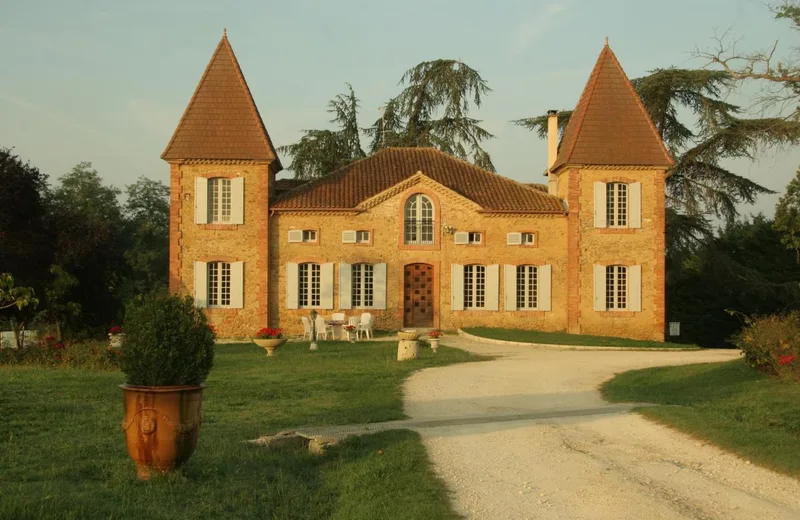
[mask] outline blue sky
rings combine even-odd
[[[0,146],[10,147],[55,179],[81,161],[91,161],[108,182],[123,187],[142,175],[168,182],[168,165],[159,159],[225,27],[275,145],[296,142],[302,129],[326,126],[326,102],[351,82],[362,103],[362,126],[376,120],[380,104],[400,91],[397,82],[405,70],[426,59],[457,58],[480,71],[493,90],[475,114],[496,137],[486,145],[500,174],[525,182],[543,182],[547,145],[509,120],[574,106],[606,37],[631,79],[657,67],[693,67],[703,64],[691,57],[691,49],[710,47],[715,31],[731,30],[746,48],[763,48],[779,37],[784,51],[798,38],[785,23],[774,21],[762,0],[602,0],[556,0],[545,2],[529,0],[407,0],[403,2],[376,0],[259,0],[139,0],[134,2],[115,0],[1,0],[0,5],[0,48],[6,49],[0,85]],[[756,163],[738,161],[735,170],[776,190],[783,190],[800,162],[799,151],[767,152]],[[772,212],[776,197],[763,197],[755,207],[741,210]]]

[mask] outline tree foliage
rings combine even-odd
[[[168,280],[169,256],[169,187],[159,181],[155,181],[142,176],[133,184],[127,187],[127,199],[124,209],[124,255],[129,271],[126,282],[126,295],[142,294],[158,288],[166,288]]]
[[[782,234],[781,241],[787,248],[796,251],[796,263],[800,264],[800,169],[798,169],[796,176],[788,185],[785,193],[779,200],[776,206],[774,222],[774,228]]]

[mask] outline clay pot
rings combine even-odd
[[[265,349],[267,353],[267,356],[273,356],[276,349],[287,341],[287,338],[282,338],[278,339],[274,338],[270,339],[256,339],[251,340],[257,345]]]
[[[163,386],[159,387],[137,386],[124,384],[119,386],[123,391],[124,418],[122,427],[125,432],[128,453],[135,463],[138,477],[143,480],[149,479],[153,474],[163,474],[180,468],[191,456],[196,446],[201,420],[202,392],[206,385],[188,386]]]

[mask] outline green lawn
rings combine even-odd
[[[800,477],[800,451],[796,448],[800,442],[800,385],[766,377],[747,366],[742,359],[730,362],[644,369],[622,373],[604,384],[601,389],[605,398],[615,402],[647,402],[662,405],[642,408],[638,410],[645,416],[711,442],[756,463],[796,477]]]
[[[308,343],[286,343],[272,359],[252,344],[219,346],[204,398],[203,419],[198,446],[182,475],[139,483],[125,447],[120,424],[122,417],[121,372],[0,365],[0,519],[177,518],[278,518],[295,519],[454,518],[443,485],[435,476],[416,432],[396,431],[350,439],[320,457],[294,452],[271,452],[243,441],[295,426],[380,421],[403,418],[400,383],[418,368],[480,359],[462,351],[441,347],[437,355],[423,348],[419,360],[397,363],[395,343],[321,343],[319,352],[308,352]]]
[[[566,345],[624,347],[647,348],[671,348],[700,349],[698,345],[651,341],[599,336],[569,334],[564,332],[546,332],[531,330],[511,329],[480,327],[462,329],[469,334],[492,339],[521,342]]]

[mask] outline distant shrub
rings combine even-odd
[[[752,366],[765,373],[789,380],[800,381],[800,334],[800,310],[788,314],[749,318],[743,331],[734,337],[734,343],[743,351],[746,361]]]
[[[109,349],[106,342],[97,341],[59,342],[52,336],[46,336],[35,345],[19,349],[13,348],[6,348],[0,349],[0,364],[30,365],[84,368],[98,370],[111,370],[119,368],[119,349]]]

